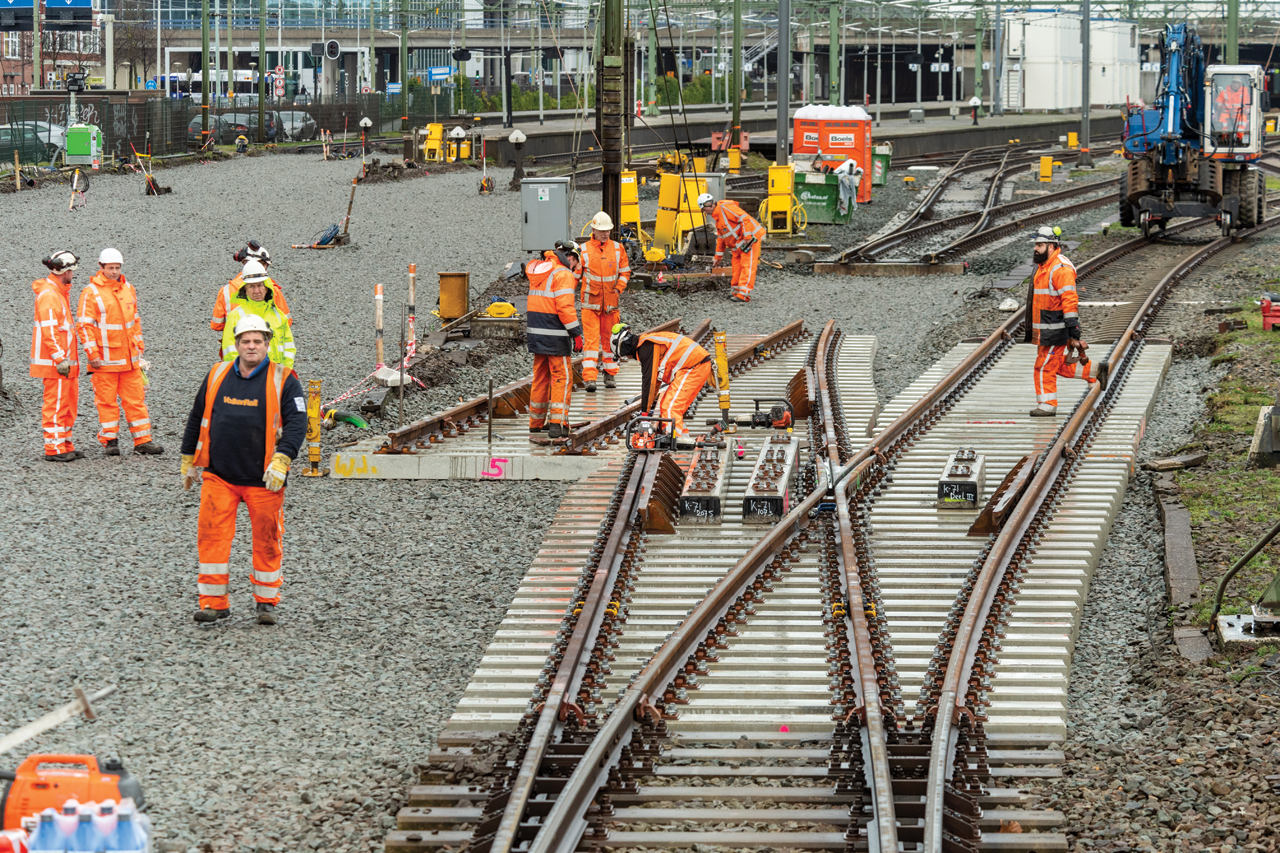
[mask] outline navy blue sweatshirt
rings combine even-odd
[[[238,361],[223,379],[212,409],[209,431],[210,438],[208,471],[230,484],[238,486],[262,486],[266,454],[266,420],[267,366],[271,363],[264,359],[247,379],[241,376]],[[282,435],[276,443],[275,451],[296,459],[305,439],[306,431],[305,397],[300,382],[294,374],[290,373],[285,377],[280,406]],[[194,454],[206,401],[208,378],[206,375],[189,416],[181,447],[182,455]]]

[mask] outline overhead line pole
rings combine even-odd
[[[790,129],[789,100],[791,93],[791,76],[790,72],[791,56],[790,0],[779,0],[778,65],[777,108],[777,128],[775,146],[775,162],[780,165],[789,164],[790,144]]]
[[[743,37],[742,22],[742,0],[733,0],[733,19],[731,64],[726,80],[732,84],[732,115],[730,137],[730,146],[736,148],[740,146],[741,106],[742,88],[742,41]]]
[[[1082,0],[1082,18],[1081,27],[1082,49],[1082,106],[1080,151],[1077,166],[1090,169],[1093,165],[1090,149],[1090,78],[1091,74],[1090,33],[1090,19],[1091,15],[1090,0]]]

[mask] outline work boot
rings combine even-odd
[[[165,448],[154,441],[148,441],[134,447],[134,454],[157,455],[163,454]]]
[[[1099,363],[1095,378],[1103,391],[1106,391],[1109,372],[1109,363],[1104,361]]]
[[[194,621],[201,623],[211,623],[215,621],[230,617],[230,607],[224,609],[202,608],[194,614]]]
[[[112,439],[107,442],[104,449],[104,455],[109,456],[119,456],[120,452],[117,439]]]
[[[547,430],[546,424],[538,426],[529,426],[529,433],[538,433],[543,432]]]
[[[597,384],[594,380],[590,380],[585,382],[584,390],[588,393],[595,393],[597,390]]]
[[[43,458],[45,461],[56,462],[69,462],[81,457],[76,455],[76,451],[69,451],[61,454],[45,454]]]
[[[730,297],[730,301],[745,304],[748,300],[735,294]]]
[[[548,428],[548,436],[552,439],[566,438],[569,433],[568,427],[565,425],[557,423],[551,423]]]
[[[616,388],[616,380],[614,375],[606,373],[603,380],[605,388],[611,389]]]
[[[277,624],[275,614],[275,604],[258,602],[256,606],[257,616],[257,623],[261,625],[273,625]]]
[[[1052,409],[1043,409],[1038,407],[1030,410],[1030,416],[1035,417],[1056,417],[1056,408]]]

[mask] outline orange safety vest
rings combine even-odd
[[[98,272],[80,294],[77,321],[77,329],[87,360],[100,359],[103,363],[102,372],[127,372],[138,368],[137,362],[145,349],[137,307],[137,292],[122,274],[115,282]]]
[[[1251,103],[1249,90],[1245,89],[1236,92],[1228,88],[1218,94],[1216,101],[1219,117],[1218,132],[1243,132],[1249,129],[1249,111],[1248,107]]]
[[[653,357],[654,368],[650,380],[648,400],[656,400],[658,389],[664,384],[670,384],[676,372],[684,368],[696,366],[710,359],[708,351],[688,337],[675,332],[658,332],[641,335],[637,343],[637,348],[649,342],[654,344]]]
[[[717,241],[716,254],[723,255],[726,246],[734,251],[749,251],[749,247],[745,249],[741,247],[750,239],[762,239],[765,231],[760,224],[748,214],[734,201],[726,200],[715,204],[711,215],[716,227]]]
[[[210,327],[214,331],[222,332],[225,327],[225,320],[233,299],[237,295],[244,284],[241,273],[220,288],[216,297]],[[291,327],[292,318],[284,295],[277,282],[271,278],[267,278],[264,282],[272,294],[272,300],[287,322]]]
[[[583,333],[574,306],[574,294],[577,281],[572,272],[560,263],[553,253],[548,252],[543,260],[529,262],[524,269],[530,285],[526,311],[526,330],[529,353],[561,356],[572,354],[573,339]]]
[[[289,372],[282,364],[270,363],[268,367],[266,403],[266,416],[267,424],[264,459],[264,471],[271,463],[282,424],[280,412],[283,384]],[[209,466],[209,427],[218,389],[230,370],[236,367],[238,360],[219,362],[212,367],[207,377],[206,398],[193,461],[194,466],[205,468]]]
[[[1072,339],[1078,339],[1078,294],[1076,288],[1076,271],[1073,263],[1062,254],[1060,249],[1053,249],[1045,263],[1038,267],[1032,280],[1025,339],[1041,346],[1062,346]],[[1076,334],[1070,334],[1074,327]]]
[[[65,286],[49,278],[32,282],[32,288],[35,294],[35,313],[30,360],[30,375],[35,378],[56,379],[77,377],[79,372],[76,327],[72,317],[69,296],[70,284]],[[55,367],[64,360],[70,361],[70,371],[67,377],[62,377]]]
[[[617,309],[619,294],[625,291],[629,282],[630,270],[628,257],[622,245],[615,241],[607,240],[602,243],[592,239],[582,247],[582,265],[577,276],[582,283],[581,297],[583,310],[608,311]]]

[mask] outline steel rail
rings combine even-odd
[[[994,214],[993,210],[1001,188],[1006,177],[1015,171],[1025,168],[1026,164],[1008,165],[1009,154],[1007,152],[1002,161],[1001,166],[990,182],[984,204],[977,220],[971,229],[958,239],[962,240],[982,230],[991,219]]]
[[[442,434],[447,427],[478,417],[488,411],[489,396],[481,395],[444,411],[389,432],[386,441],[377,452],[382,453],[409,452],[412,445],[433,434]],[[513,409],[521,402],[522,395],[525,402],[532,385],[532,374],[495,390],[492,397],[495,407],[501,403]],[[681,318],[674,318],[647,331],[646,333],[679,330]],[[583,356],[573,359],[572,365],[576,372],[580,369]]]
[[[1032,478],[1023,497],[995,539],[976,580],[954,641],[938,703],[930,755],[925,813],[924,848],[928,851],[941,851],[945,832],[943,792],[954,765],[948,760],[955,747],[960,718],[976,719],[960,686],[967,681],[979,651],[983,630],[998,591],[997,578],[1002,578],[1023,549],[1027,531],[1042,512],[1052,487],[1057,483],[1065,467],[1077,454],[1072,448],[1104,413],[1103,399],[1108,393],[1094,383],[1041,458],[1045,460]],[[1193,269],[1243,238],[1280,225],[1280,217],[1274,217],[1263,224],[1211,242],[1183,259],[1157,284],[1112,349],[1107,361],[1113,378],[1129,368],[1129,356],[1139,348],[1141,334],[1164,303],[1169,291]],[[1116,390],[1118,383],[1107,386]]]

